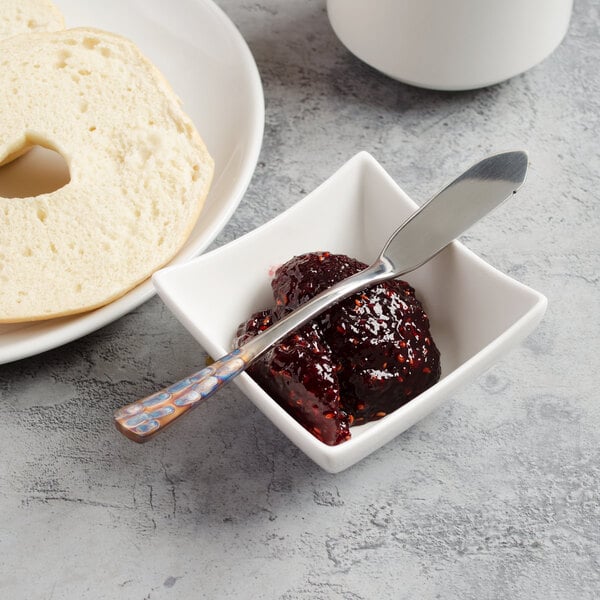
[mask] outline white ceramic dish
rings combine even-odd
[[[462,90],[479,88],[503,81],[529,69],[550,55],[563,39],[569,24],[572,7],[572,0],[397,0],[327,0],[328,14],[332,27],[342,43],[360,59],[389,76],[412,85],[441,90]]]
[[[160,68],[182,100],[184,108],[195,123],[215,160],[216,167],[213,184],[201,216],[187,243],[172,264],[179,264],[200,253],[211,243],[233,214],[247,188],[257,162],[262,141],[264,122],[264,103],[260,77],[253,58],[243,38],[227,16],[210,0],[191,0],[169,3],[159,0],[106,0],[101,3],[72,0],[55,0],[65,16],[67,27],[92,26],[122,34],[136,42],[145,54]],[[83,315],[35,323],[0,325],[0,364],[26,357],[58,346],[87,334],[117,319],[149,299],[155,293],[151,282],[147,281],[120,299],[103,308]]]
[[[267,307],[271,301],[270,278],[273,268],[297,254],[317,250],[345,253],[369,263],[376,258],[387,238],[417,206],[368,153],[359,153],[303,200],[270,222],[233,242],[183,265],[162,270],[155,274],[154,281],[161,298],[210,354],[216,359],[230,350],[237,326],[256,310]],[[545,297],[493,268],[458,242],[454,242],[440,254],[405,278],[414,286],[430,317],[433,336],[440,350],[442,359],[442,378],[438,383],[393,413],[376,422],[353,428],[351,440],[334,447],[321,443],[292,418],[245,373],[237,377],[235,382],[260,410],[293,442],[325,470],[332,472],[341,471],[377,449],[427,415],[458,388],[477,376],[531,331],[543,316],[546,306]]]

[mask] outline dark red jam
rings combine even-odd
[[[280,342],[251,366],[248,372],[257,382],[309,431],[326,444],[335,445],[350,438],[349,427],[381,418],[404,404],[438,381],[440,374],[439,353],[429,331],[429,321],[411,286],[399,279],[375,285],[340,302]],[[255,314],[238,329],[236,342],[239,346],[324,289],[368,266],[350,257],[322,252],[314,252],[293,258],[278,269],[272,281],[274,306]]]

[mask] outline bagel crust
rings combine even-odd
[[[0,0],[0,40],[22,33],[32,33],[42,31],[55,31],[64,29],[64,19],[58,8],[48,0]]]
[[[171,260],[183,246],[199,216],[212,179],[214,162],[189,118],[182,111],[179,100],[161,74],[128,39],[106,32],[86,28],[19,36],[0,42],[0,87],[4,95],[0,108],[0,164],[36,143],[60,152],[70,169],[70,183],[51,193],[29,198],[0,198],[0,323],[39,320],[83,312],[105,305],[125,294]]]

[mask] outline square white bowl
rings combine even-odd
[[[182,265],[165,268],[154,275],[153,282],[162,300],[214,359],[230,352],[238,325],[248,319],[251,314],[272,304],[270,282],[273,269],[295,255],[320,250],[346,254],[370,264],[379,254],[386,239],[418,207],[396,184],[370,154],[361,151],[308,196],[271,221],[231,243]],[[250,400],[294,443],[325,470],[334,473],[347,468],[383,445],[427,415],[458,388],[474,379],[533,330],[545,312],[547,301],[543,295],[496,270],[456,240],[421,268],[403,277],[414,287],[430,318],[432,335],[441,353],[442,375],[438,383],[381,420],[351,428],[351,439],[337,446],[329,446],[316,439],[245,373],[236,378],[235,382]]]

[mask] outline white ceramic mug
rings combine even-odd
[[[559,45],[567,31],[572,9],[572,0],[327,0],[327,11],[333,29],[343,44],[354,54],[366,63],[393,78],[416,86],[441,90],[460,90],[480,88],[503,81],[527,70],[546,58]]]

